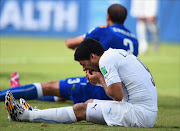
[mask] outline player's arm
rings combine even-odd
[[[100,79],[100,83],[101,83],[107,95],[113,99],[113,100],[117,101],[121,101],[123,99],[124,93],[122,86],[122,83],[120,82],[112,84],[107,87],[104,77],[102,76]]]
[[[121,101],[123,99],[124,93],[123,91],[122,84],[123,83],[119,82],[112,84],[107,87],[105,80],[103,76],[100,72],[94,72],[94,70],[91,74],[88,70],[86,73],[86,77],[90,82],[91,84],[95,84],[100,83],[104,89],[107,95],[113,99],[113,100],[117,101]]]
[[[84,39],[84,35],[79,36],[74,38],[70,38],[66,40],[66,46],[69,48],[74,50]]]

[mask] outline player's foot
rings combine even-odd
[[[19,121],[18,118],[18,114],[22,114],[24,111],[24,109],[22,105],[17,102],[10,91],[7,91],[5,98],[5,102],[6,108],[8,112],[8,118],[11,120],[15,121]]]
[[[20,98],[20,104],[25,108],[23,109],[32,111],[33,109],[33,107],[28,104],[23,98]]]
[[[10,80],[11,86],[11,88],[15,87],[20,86],[19,79],[19,73],[18,72],[14,72],[11,76]]]

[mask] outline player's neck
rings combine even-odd
[[[112,26],[114,24],[110,19],[108,22],[108,26]]]

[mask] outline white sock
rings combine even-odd
[[[139,44],[139,53],[142,54],[146,53],[148,49],[147,33],[147,30],[146,23],[142,21],[137,21],[136,30],[138,38]]]
[[[24,113],[19,115],[18,118],[18,119],[22,121],[39,122],[56,123],[64,123],[62,124],[77,122],[77,120],[72,107],[63,107],[61,108],[53,108],[42,110],[25,111],[24,112]]]
[[[42,87],[40,83],[33,83],[36,88],[37,92],[37,94],[38,98],[43,96],[43,94]]]

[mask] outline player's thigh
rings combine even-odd
[[[86,121],[91,122],[97,124],[105,125],[106,123],[103,116],[102,109],[102,103],[89,103],[87,104],[86,115]]]
[[[49,82],[45,82],[41,83],[42,88],[43,92],[43,95],[45,96],[49,95],[47,96],[60,96],[59,91],[59,82],[57,81],[47,81]]]
[[[110,101],[105,102],[101,103],[103,104],[103,115],[106,122],[108,126],[118,126],[131,127],[135,127],[139,126],[137,124],[137,119],[135,115],[134,110],[133,104],[126,102]]]
[[[81,89],[81,87],[86,85],[87,84],[87,80],[86,77],[73,77],[71,78],[67,78],[59,81],[59,91],[61,95],[61,97],[67,99],[71,99],[72,97],[73,92],[74,94],[78,94],[78,97],[81,92],[82,87]]]
[[[131,4],[131,8],[130,12],[133,17],[142,18],[146,17],[145,16],[144,9],[145,11],[145,1],[133,0],[132,0]]]
[[[145,16],[146,18],[150,18],[158,16],[157,15],[157,11],[158,1],[156,0],[148,0],[147,2],[146,0],[145,6],[144,4],[145,10],[144,9]]]

